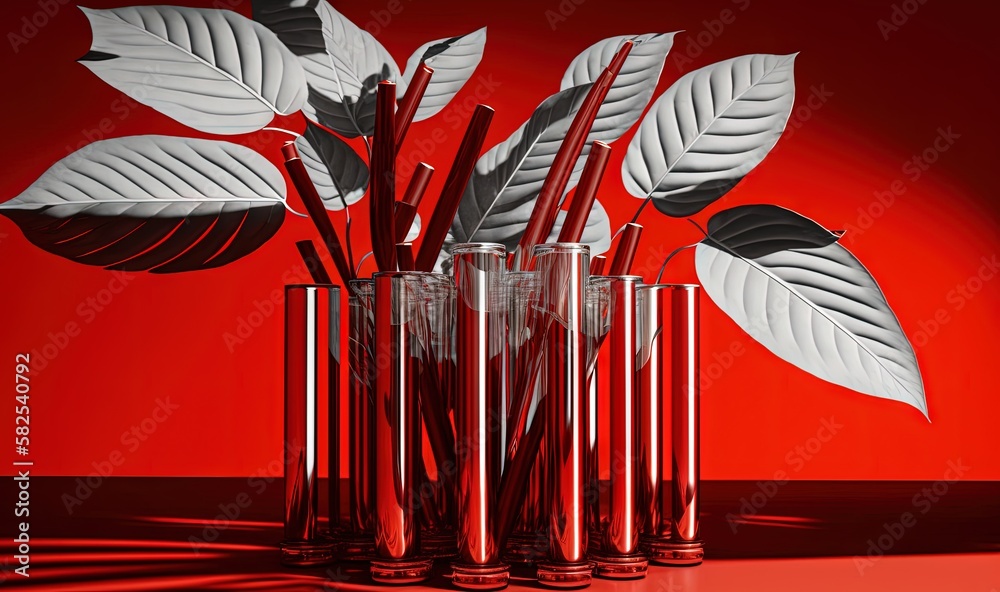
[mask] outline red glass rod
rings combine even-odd
[[[594,203],[599,185],[610,156],[611,147],[602,141],[595,141],[592,146],[578,185],[569,208],[558,238],[558,242],[579,242],[581,238]]]
[[[629,274],[637,249],[642,230],[642,226],[634,223],[629,223],[624,227],[613,259],[611,263],[609,275],[625,275]]]
[[[350,267],[345,253],[320,196],[311,180],[298,152],[294,142],[287,142],[282,148],[286,169],[325,245],[330,254],[341,281],[346,282],[354,278],[353,271]]]
[[[419,471],[421,443],[421,428],[419,408],[419,378],[420,348],[415,336],[421,333],[422,312],[419,300],[423,281],[419,274],[398,272],[383,272],[375,275],[375,341],[374,345],[375,375],[374,387],[375,409],[375,506],[374,533],[376,558],[371,561],[371,579],[383,583],[410,583],[422,581],[428,577],[433,562],[420,555],[418,517],[415,513],[416,501],[421,481]]]
[[[284,540],[281,546],[281,560],[284,565],[303,566],[326,564],[333,560],[331,539],[321,539],[317,531],[319,467],[318,458],[318,405],[322,398],[333,404],[338,401],[339,377],[339,287],[328,285],[288,285],[285,290],[285,380],[284,441],[286,457],[285,484]]]
[[[424,233],[424,237],[417,255],[416,264],[417,269],[427,271],[433,268],[458,209],[460,202],[480,154],[494,113],[493,109],[484,105],[477,105],[473,113],[468,127],[460,145],[451,169],[446,179],[441,195]]]
[[[376,95],[374,136],[372,147],[370,181],[370,232],[373,256],[380,271],[392,271],[396,269],[395,260],[395,221],[394,213],[395,199],[396,125],[395,113],[396,99],[396,86],[394,82],[383,81],[378,83]]]
[[[424,195],[427,186],[434,171],[433,167],[421,162],[416,166],[405,191],[403,199],[395,205],[395,236],[397,242],[402,242],[406,237],[416,216],[418,207]]]
[[[635,578],[645,576],[648,563],[646,558],[639,550],[638,513],[635,505],[636,495],[637,467],[635,463],[637,439],[636,435],[637,401],[635,386],[637,329],[636,316],[636,289],[643,279],[639,276],[626,276],[609,277],[611,290],[609,343],[610,369],[610,406],[609,428],[610,482],[608,520],[603,530],[601,549],[595,556],[597,563],[596,575],[609,578]]]
[[[406,134],[429,84],[433,72],[432,68],[421,62],[418,66],[399,104],[395,124],[395,152],[398,154]]]
[[[584,314],[585,294],[589,265],[589,249],[584,245],[573,243],[556,243],[537,246],[535,256],[541,289],[540,313],[552,319],[547,325],[543,403],[546,409],[546,495],[548,507],[549,558],[538,566],[537,577],[540,584],[559,587],[590,585],[592,568],[586,556],[588,536],[587,522],[585,457],[587,445],[587,424],[585,414],[587,359],[587,343],[584,331]]]
[[[498,420],[501,410],[505,315],[500,283],[505,253],[504,245],[487,243],[458,244],[452,249],[454,278],[457,289],[456,339],[458,377],[455,418],[456,422],[458,485],[458,559],[453,565],[453,584],[462,588],[485,590],[504,588],[509,580],[508,567],[501,563],[495,528],[496,493],[499,482],[502,447]]]
[[[522,270],[531,268],[530,261],[534,246],[542,242],[550,233],[557,216],[559,202],[568,183],[575,163],[582,151],[600,108],[612,85],[633,46],[633,41],[627,40],[622,45],[605,70],[597,77],[574,118],[546,176],[526,227],[520,239],[514,261],[514,269]]]

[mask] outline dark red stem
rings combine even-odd
[[[370,227],[373,253],[379,271],[395,271],[395,228],[394,215],[395,193],[395,159],[396,155],[395,142],[395,83],[383,81],[378,84],[376,96],[375,124],[371,163]]]
[[[493,109],[484,105],[477,105],[456,156],[433,214],[427,226],[416,260],[416,270],[430,271],[433,267],[444,243],[448,231],[453,221],[466,186],[470,178],[486,137],[487,132],[494,113]]]
[[[320,197],[303,164],[294,143],[289,141],[282,148],[282,152],[285,158],[285,165],[290,177],[323,241],[331,256],[342,282],[346,283],[354,277],[338,237]]]
[[[329,274],[321,260],[318,252],[312,240],[303,240],[295,243],[298,250],[315,284],[333,284],[332,280]]]
[[[570,178],[574,164],[582,151],[599,109],[633,45],[632,41],[625,41],[608,66],[595,81],[575,117],[557,153],[543,184],[525,230],[518,244],[515,266],[519,269],[530,269],[533,247],[545,240],[551,231],[557,214],[559,202]]]
[[[582,174],[580,182],[575,192],[565,220],[558,238],[558,242],[579,242],[582,236],[597,193],[598,188],[609,159],[611,149],[609,145],[603,142],[595,141],[592,147]]]
[[[433,167],[421,162],[417,166],[406,189],[402,200],[396,204],[395,215],[395,236],[397,241],[402,241],[406,236],[416,215],[417,210],[434,171]]]
[[[610,276],[628,275],[635,256],[643,226],[632,223],[628,223],[621,235],[618,246],[611,264],[610,271]]]
[[[396,114],[395,149],[398,154],[409,127],[413,119],[433,73],[433,69],[421,62],[408,86],[407,90],[399,104],[398,110]]]

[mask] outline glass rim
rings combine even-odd
[[[466,243],[459,243],[452,246],[451,251],[452,255],[471,253],[495,253],[501,256],[506,256],[506,246],[500,243],[490,242],[470,242]]]
[[[292,284],[285,284],[285,290],[297,289],[320,288],[333,289],[339,291],[343,287],[339,285],[331,283],[296,283]]]
[[[701,288],[701,284],[679,283],[654,283],[652,284],[641,284],[638,289],[678,289]]]

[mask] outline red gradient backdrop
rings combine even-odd
[[[881,30],[877,21],[893,19],[892,1],[806,3],[793,0],[684,1],[520,0],[498,3],[446,1],[372,0],[335,4],[345,15],[374,32],[401,65],[420,43],[488,26],[487,52],[475,76],[442,115],[413,126],[401,154],[411,164],[423,158],[440,170],[429,191],[436,196],[474,104],[479,99],[497,109],[486,145],[504,140],[557,85],[570,60],[591,43],[610,35],[683,30],[664,69],[660,91],[685,71],[743,53],[801,53],[795,62],[798,97],[790,126],[772,154],[721,202],[696,217],[701,222],[721,207],[762,201],[786,206],[849,234],[842,240],[874,273],[915,345],[923,373],[932,423],[906,405],[856,394],[820,381],[774,357],[742,332],[706,299],[703,308],[703,477],[710,479],[762,479],[782,470],[799,479],[938,479],[951,461],[969,466],[968,479],[998,479],[997,430],[1000,408],[995,338],[1000,314],[1000,282],[984,264],[998,255],[995,93],[987,91],[998,68],[995,27],[1000,11],[986,3],[927,2],[894,30]],[[116,275],[58,258],[30,245],[11,221],[0,218],[0,310],[3,316],[0,359],[12,375],[15,353],[37,350],[36,360],[59,352],[33,375],[31,437],[37,474],[85,475],[118,450],[125,458],[115,475],[248,475],[266,469],[281,454],[282,310],[269,299],[285,282],[305,280],[293,242],[317,236],[308,220],[289,216],[278,234],[257,252],[222,269],[179,275]],[[42,11],[34,0],[0,4],[7,35],[2,57],[5,142],[0,145],[2,198],[14,197],[59,159],[88,139],[154,133],[208,138],[124,97],[73,60],[87,52],[90,34],[85,17],[69,3],[34,32],[23,24]],[[638,266],[648,279],[666,251],[699,238],[692,226],[647,209]],[[626,194],[617,175],[630,133],[616,144],[600,197],[616,227],[628,220],[639,201]],[[222,139],[251,144],[279,165],[280,135],[266,132]],[[143,440],[122,435],[151,416],[160,399],[177,407]],[[933,146],[941,129],[959,135],[924,171],[911,160]],[[355,208],[355,254],[368,242],[366,207]],[[672,264],[669,279],[694,280],[690,254]],[[240,344],[225,341],[243,322],[263,320]],[[901,193],[886,207],[875,196],[894,185]],[[13,431],[12,404],[0,411],[0,425]],[[275,124],[300,130],[304,121],[297,114]],[[825,422],[840,426],[832,438],[817,439]],[[234,10],[250,15],[250,1],[232,0]],[[89,0],[90,7],[105,8],[127,3]],[[70,322],[80,326],[77,336],[61,336]],[[7,440],[5,459],[13,456],[13,443]]]

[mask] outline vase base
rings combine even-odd
[[[498,590],[507,587],[509,580],[509,566],[505,564],[497,564],[484,566],[467,564],[453,563],[452,567],[453,571],[452,582],[456,587],[469,590]]]
[[[704,554],[704,544],[700,541],[666,541],[658,540],[648,542],[650,553],[649,560],[658,565],[669,566],[694,566],[699,565],[703,562]]]
[[[543,562],[538,564],[537,571],[537,579],[540,584],[547,587],[565,589],[582,588],[591,585],[594,566],[592,562],[586,561],[577,563],[565,563]]]
[[[647,575],[649,562],[646,554],[638,553],[627,555],[616,555],[596,553],[591,556],[596,564],[594,576],[606,579],[638,579],[643,578]]]
[[[534,535],[521,534],[511,535],[504,554],[504,561],[508,563],[520,565],[529,565],[543,560],[547,557],[548,549],[548,542],[547,538],[541,538]]]
[[[378,560],[372,560],[370,564],[370,574],[373,581],[385,584],[411,584],[421,582],[429,578],[433,563],[432,559],[415,559],[394,561]]]
[[[328,540],[314,542],[306,542],[288,541],[282,542],[279,546],[281,554],[281,564],[290,567],[311,567],[331,564],[334,560],[333,543]]]

